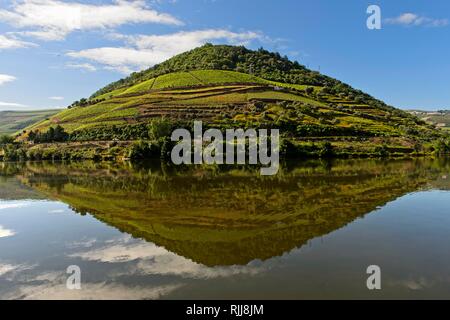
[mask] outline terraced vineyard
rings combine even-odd
[[[283,84],[236,72],[215,70],[198,71],[174,73],[158,77],[133,86],[125,90],[117,90],[99,97],[100,102],[88,106],[65,110],[50,119],[31,126],[30,130],[38,129],[43,130],[49,126],[59,124],[65,127],[68,132],[99,126],[138,123],[153,118],[162,117],[205,120],[219,123],[224,121],[221,116],[232,116],[233,120],[257,121],[264,117],[270,120],[275,120],[284,113],[284,108],[277,108],[276,104],[280,102],[296,102],[307,105],[316,109],[318,117],[308,116],[304,122],[312,124],[324,122],[319,116],[331,117],[341,120],[335,125],[344,128],[357,124],[364,125],[366,129],[372,127],[381,132],[394,133],[396,130],[387,126],[379,126],[378,120],[384,120],[387,112],[348,100],[329,95],[319,98],[308,95],[302,91],[306,86]],[[257,101],[268,103],[263,112],[253,112],[252,109]],[[364,112],[366,117],[359,117],[355,112]],[[296,115],[292,114],[292,120],[295,121]],[[338,109],[329,104],[339,105]],[[313,89],[320,90],[320,86]]]

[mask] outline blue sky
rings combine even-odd
[[[307,66],[348,83],[400,108],[420,108],[429,110],[450,108],[450,2],[446,0],[376,1],[349,0],[345,1],[325,0],[158,0],[152,1],[60,0],[0,0],[0,110],[14,110],[63,107],[83,97],[87,97],[101,87],[134,71],[149,67],[174,55],[207,42],[218,43],[243,44],[251,48],[263,47],[280,52]],[[366,26],[368,6],[374,4],[381,8],[382,30],[369,30]]]

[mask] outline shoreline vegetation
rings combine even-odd
[[[62,126],[51,127],[48,131],[43,133],[31,131],[25,141],[19,141],[10,136],[0,136],[0,161],[83,160],[106,161],[134,161],[159,159],[164,160],[170,160],[170,154],[176,142],[171,141],[170,136],[173,129],[177,127],[192,129],[192,122],[180,122],[176,123],[163,119],[157,119],[146,125],[113,128],[109,133],[101,129],[96,136],[91,132],[77,132],[70,134],[65,132]],[[412,139],[406,145],[404,140],[397,137],[318,137],[301,139],[283,133],[280,143],[280,159],[326,159],[335,158],[339,159],[352,158],[405,158],[450,155],[450,139],[441,138],[434,141],[417,142]],[[127,133],[122,132],[123,128]]]

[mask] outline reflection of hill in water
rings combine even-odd
[[[40,194],[37,190],[23,184],[19,181],[15,175],[18,171],[18,167],[16,165],[0,162],[0,201],[21,200],[27,199],[32,200],[39,200],[44,199],[44,196]]]
[[[53,198],[67,203],[79,213],[89,213],[98,219],[120,230],[154,243],[180,255],[207,266],[245,264],[254,259],[264,260],[282,254],[305,244],[308,240],[331,232],[405,194],[427,186],[445,173],[449,164],[436,161],[408,161],[376,162],[367,160],[337,162],[332,166],[314,162],[305,165],[284,170],[276,177],[261,177],[248,171],[225,171],[198,169],[182,172],[166,172],[159,167],[133,168],[129,166],[82,164],[60,165],[30,164],[20,171],[20,178],[25,184],[33,187]]]

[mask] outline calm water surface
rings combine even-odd
[[[296,299],[326,298],[333,299],[359,298],[363,299],[424,298],[450,299],[450,161],[445,159],[424,160],[374,161],[370,160],[323,162],[315,161],[285,165],[276,177],[260,177],[257,170],[243,168],[231,170],[217,167],[173,168],[158,164],[134,165],[127,164],[55,163],[0,164],[0,299]],[[382,291],[369,291],[366,286],[368,265],[379,265],[382,271]],[[68,290],[66,268],[75,264],[82,269],[82,290]]]

